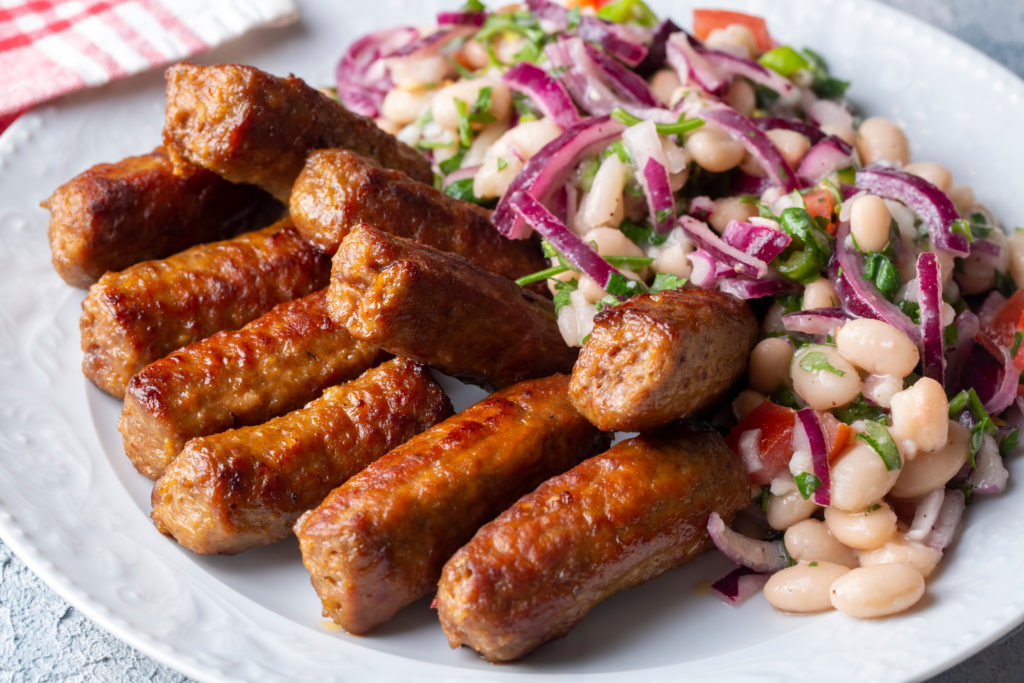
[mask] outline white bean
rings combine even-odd
[[[782,318],[785,313],[785,309],[777,302],[773,302],[769,306],[762,321],[762,331],[764,334],[781,333],[786,331],[782,322]]]
[[[457,81],[439,90],[435,95],[431,106],[434,118],[442,127],[456,132],[461,118],[455,100],[459,100],[472,108],[483,88],[491,88],[490,106],[486,111],[498,121],[504,121],[509,117],[511,106],[511,90],[503,81],[486,77]],[[483,124],[473,124],[476,129]]]
[[[454,70],[444,56],[437,55],[429,56],[388,58],[386,62],[392,82],[399,88],[408,89],[425,88],[429,89],[437,86],[444,82]]]
[[[850,213],[850,229],[858,247],[865,252],[881,251],[889,243],[892,217],[883,199],[875,195],[863,194],[853,201]]]
[[[574,221],[576,233],[584,233],[596,227],[605,226],[618,226],[624,218],[623,192],[627,179],[627,170],[625,164],[613,153],[603,161],[594,177],[590,190],[584,195]]]
[[[803,562],[783,569],[773,574],[766,583],[763,592],[767,601],[780,611],[796,613],[813,613],[831,609],[832,605],[830,594],[831,588],[835,581],[850,571],[849,567],[825,561]]]
[[[944,166],[934,162],[913,162],[905,166],[903,170],[924,179],[945,193],[948,193],[952,185],[952,173]]]
[[[890,408],[893,395],[903,390],[903,377],[899,377],[891,375],[869,375],[862,380],[862,392],[865,398],[884,408]]]
[[[486,48],[478,40],[472,39],[466,42],[461,51],[462,61],[472,69],[477,70],[488,67],[491,63],[490,56]]]
[[[952,201],[956,204],[958,208],[962,210],[967,207],[975,203],[975,194],[970,186],[963,184],[954,184],[947,193]]]
[[[831,283],[827,278],[820,277],[815,280],[805,285],[802,300],[802,310],[834,307],[839,305],[839,299]]]
[[[857,553],[861,566],[869,566],[893,563],[905,563],[911,565],[921,573],[924,578],[930,576],[938,564],[942,556],[942,551],[919,542],[909,540],[902,536],[896,536],[878,548],[871,550],[864,550]]]
[[[1010,271],[1015,285],[1019,288],[1024,288],[1024,230],[1016,229],[1009,237],[1007,241],[1010,261]]]
[[[860,380],[856,370],[834,347],[826,345],[808,345],[795,354],[790,365],[790,375],[792,379],[794,391],[811,407],[817,410],[827,410],[850,403],[860,392]]]
[[[704,42],[709,47],[724,50],[745,58],[756,57],[759,53],[756,39],[749,27],[738,23],[734,23],[722,28],[712,30]]]
[[[658,251],[650,267],[656,272],[669,273],[682,278],[688,278],[692,270],[692,266],[687,256],[692,250],[692,246],[681,243],[667,244]]]
[[[685,141],[685,148],[697,164],[706,170],[713,172],[723,172],[738,166],[745,156],[745,149],[742,144],[734,140],[718,127],[706,124],[689,135]]]
[[[482,129],[473,140],[462,161],[461,166],[466,167],[478,165],[482,164],[487,157],[488,152],[508,130],[506,123],[495,123]]]
[[[968,459],[970,431],[955,421],[948,421],[948,438],[944,446],[929,452],[919,452],[914,459],[905,462],[897,480],[891,491],[892,496],[903,499],[912,499],[920,497],[943,486],[960,471]]]
[[[622,232],[616,228],[600,227],[588,231],[583,237],[583,241],[588,244],[592,242],[596,244],[599,255],[606,256],[627,256],[644,257],[644,252]]]
[[[756,107],[756,95],[753,87],[750,82],[743,78],[734,78],[725,97],[726,102],[741,115],[750,117]]]
[[[807,519],[819,508],[812,498],[806,499],[795,489],[782,495],[773,495],[769,498],[766,511],[766,517],[769,524],[774,530],[785,530],[799,521]]]
[[[742,420],[766,399],[765,395],[757,391],[750,389],[745,389],[740,392],[732,402],[732,410],[737,420]]]
[[[936,380],[929,378],[922,378],[912,386],[894,395],[891,400],[891,417],[892,425],[890,432],[901,452],[911,458],[920,451],[933,451],[947,442],[949,404],[943,387]]]
[[[748,371],[751,387],[765,393],[771,393],[780,387],[788,377],[789,367],[793,354],[793,346],[787,339],[779,337],[770,337],[762,340],[754,347],[750,355],[748,366]]]
[[[887,503],[882,501],[865,510],[856,512],[849,512],[830,507],[825,509],[825,523],[830,533],[842,543],[852,548],[868,550],[879,547],[895,535],[897,527],[897,518],[895,513]]]
[[[899,613],[916,604],[924,594],[925,584],[923,576],[910,564],[893,563],[861,567],[851,570],[836,579],[831,586],[831,603],[837,609],[851,616],[862,618],[875,618]]]
[[[672,99],[676,92],[683,85],[678,75],[674,70],[668,69],[661,69],[654,73],[650,80],[650,87],[651,91],[658,100],[667,106],[672,106]]]
[[[831,506],[843,510],[854,512],[864,510],[880,500],[887,494],[900,475],[900,469],[887,470],[884,461],[873,448],[861,439],[856,438],[853,444],[844,451],[831,466]]]
[[[835,339],[838,351],[855,365],[873,374],[904,377],[913,371],[921,358],[916,344],[903,332],[883,321],[867,318],[859,318],[844,323],[837,332]]]
[[[382,102],[381,109],[383,116],[402,127],[417,120],[430,102],[430,95],[428,91],[418,90],[414,91],[401,88],[392,88],[387,94]]]
[[[715,200],[715,208],[709,219],[709,223],[714,230],[720,234],[724,231],[730,220],[746,221],[750,218],[758,215],[758,210],[753,201],[745,201],[739,197],[728,197]]]
[[[810,149],[810,140],[803,134],[786,129],[771,129],[766,132],[767,137],[773,142],[786,161],[795,169]]]
[[[806,519],[792,525],[785,531],[784,540],[786,550],[793,559],[799,561],[821,561],[830,562],[852,568],[858,566],[857,554],[849,547],[840,542],[829,530],[826,524],[816,519]]]
[[[824,135],[829,136],[829,135],[838,137],[853,146],[856,141],[856,134],[852,126],[836,123],[829,123],[820,126],[820,130]]]
[[[524,162],[561,133],[561,129],[554,123],[546,118],[522,123],[506,131],[487,151],[482,164],[474,179],[474,194],[481,198],[490,198],[502,196],[511,182],[522,169]]]
[[[871,117],[862,122],[857,132],[856,148],[862,164],[866,165],[880,161],[896,162],[903,166],[909,163],[910,154],[908,141],[901,128],[891,121],[881,117]]]

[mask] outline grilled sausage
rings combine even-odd
[[[461,257],[379,231],[363,224],[352,228],[334,257],[327,307],[334,321],[345,325],[353,336],[395,353],[436,367],[449,374],[482,385],[504,387],[524,379],[570,370],[577,351],[566,346],[559,331],[551,301],[522,288],[505,278],[480,268]]]
[[[80,322],[84,374],[104,391],[120,399],[132,374],[170,352],[221,330],[238,328],[275,306],[325,287],[329,278],[330,261],[303,240],[286,219],[262,230],[246,233],[232,239],[193,247],[166,259],[141,262],[119,272],[108,273],[92,286],[83,302]]]
[[[225,239],[241,232],[265,226],[283,213],[281,204],[255,186],[233,184],[206,170],[190,164],[183,164],[177,173],[162,147],[150,153],[127,158],[117,163],[96,165],[62,185],[42,205],[50,211],[49,234],[53,265],[61,277],[72,286],[87,288],[107,271],[118,271],[142,260],[162,258],[199,243]]]
[[[393,359],[348,383],[328,388],[320,398],[299,409],[261,425],[245,427],[191,440],[155,485],[152,497],[154,523],[162,532],[174,536],[179,543],[200,554],[230,554],[283,539],[301,513],[317,505],[334,488],[401,443],[452,414],[450,401],[425,367],[404,359]]]
[[[421,154],[380,129],[369,119],[350,112],[339,103],[295,77],[279,78],[249,66],[233,64],[199,66],[185,63],[167,69],[167,99],[164,142],[173,161],[186,160],[210,170],[231,181],[258,185],[283,202],[287,203],[293,182],[301,170],[309,152],[320,148],[343,147],[405,173],[416,180],[431,184],[433,176],[429,161]]]
[[[681,289],[636,296],[621,305],[604,309],[595,316],[593,331],[582,349],[572,372],[570,394],[576,408],[602,430],[644,431],[664,425],[709,405],[744,373],[749,353],[756,339],[756,321],[747,304],[727,294],[689,286]]]
[[[492,663],[517,659],[544,643],[568,633],[596,604],[622,589],[637,585],[690,560],[711,545],[706,528],[712,510],[727,519],[750,502],[745,470],[717,432],[691,433],[673,427],[624,441],[562,475],[551,478],[484,527],[446,563],[441,576],[436,603],[440,620],[451,646],[470,645]]]
[[[326,253],[335,253],[344,237],[353,226],[364,222],[386,232],[457,254],[485,269],[513,279],[548,267],[536,240],[510,240],[501,235],[490,221],[490,212],[473,204],[455,199],[430,186],[416,181],[400,172],[382,168],[377,164],[344,149],[318,150],[310,155],[293,188],[290,201],[290,211],[297,229],[309,241]]]
[[[557,376],[524,382],[497,393],[401,445],[332,492],[320,506],[301,517],[295,528],[305,563],[324,608],[324,613],[352,633],[363,634],[389,619],[398,610],[433,590],[444,562],[486,522],[545,479],[566,470],[605,447],[609,440],[578,414],[567,399],[567,376]]]
[[[331,322],[326,310],[326,290],[321,290],[297,300],[280,304],[238,330],[223,331],[184,347],[146,366],[132,377],[126,390],[119,425],[126,453],[139,472],[155,480],[190,439],[244,426],[255,425],[295,409],[316,398],[326,387],[351,379],[383,361],[387,355],[375,347],[351,337],[344,328]]]

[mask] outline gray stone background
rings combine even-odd
[[[158,663],[100,629],[41,582],[4,544],[0,541],[0,682],[45,681],[89,681],[177,683],[190,680]],[[1024,0],[882,0],[889,4],[953,34],[993,58],[1024,79]],[[1024,631],[1022,627],[961,664],[933,679],[933,683],[971,682],[983,683],[1024,679]]]

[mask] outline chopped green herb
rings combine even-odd
[[[491,206],[494,202],[491,200],[484,200],[476,196],[473,192],[473,178],[466,178],[451,183],[444,188],[444,193],[454,198],[484,206]]]
[[[802,293],[791,293],[776,296],[775,300],[781,307],[784,313],[790,313],[802,310]]]
[[[897,303],[897,307],[916,324],[920,324],[920,308],[919,303],[904,299],[902,299]]]
[[[1012,296],[1017,290],[1016,282],[1008,271],[1002,271],[998,269],[994,269],[995,289],[1000,292],[1003,296],[1008,297]]]
[[[656,131],[661,135],[680,135],[698,128],[704,124],[704,120],[697,118],[686,119],[684,113],[677,122],[673,123],[655,124]],[[611,111],[611,117],[628,126],[632,126],[643,122],[644,120],[627,112],[619,106]]]
[[[976,456],[983,444],[984,435],[997,432],[997,427],[988,415],[974,424],[971,429],[970,434],[970,463],[972,468],[976,466]]]
[[[463,161],[467,150],[466,148],[460,146],[459,151],[451,157],[439,163],[438,166],[442,174],[446,176],[461,167]]]
[[[581,9],[577,6],[567,12],[566,16],[568,21],[567,30],[571,31],[578,27],[582,18],[581,13]]]
[[[943,343],[944,347],[949,347],[954,345],[958,342],[959,336],[959,330],[954,322],[943,329]]]
[[[987,238],[993,229],[993,226],[989,225],[986,216],[979,212],[973,212],[968,218],[970,230],[972,235],[975,239],[983,239]]]
[[[880,252],[872,252],[866,256],[862,278],[866,280],[872,280],[877,288],[887,299],[891,300],[893,296],[898,290],[902,283],[902,279],[898,270],[889,257]]]
[[[813,474],[808,472],[801,472],[795,476],[796,484],[801,495],[804,499],[808,499],[821,485],[821,480]]]
[[[789,77],[795,72],[800,69],[806,69],[810,67],[808,61],[795,50],[787,46],[780,46],[764,53],[758,58],[758,62],[762,65],[776,72],[785,77]]]
[[[976,421],[979,421],[989,416],[974,388],[973,387],[966,390],[962,390],[949,401],[949,414],[950,418],[955,419],[965,410],[969,410]]]
[[[498,171],[504,171],[508,166],[508,162],[502,157],[498,157],[496,162]]]
[[[800,361],[799,366],[804,370],[809,372],[814,371],[826,371],[841,377],[845,375],[845,371],[836,368],[830,364],[828,358],[825,353],[818,351],[811,351],[803,356]]]
[[[770,396],[771,401],[779,405],[795,409],[800,408],[795,395],[784,383]]]
[[[682,287],[687,283],[687,279],[670,273],[660,272],[655,274],[655,278],[650,286],[650,292],[655,293],[666,290],[673,289],[678,289]]]
[[[617,0],[601,7],[598,11],[598,18],[622,24],[634,24],[647,27],[655,27],[658,23],[658,16],[641,0]]]
[[[771,487],[768,485],[761,485],[760,501],[760,505],[763,512],[767,513],[768,505],[771,494]]]
[[[811,561],[808,566],[811,567],[815,567],[819,566],[818,562],[816,561]]]
[[[881,505],[877,503],[868,507],[865,511],[866,512],[870,513],[878,510],[881,509]]]
[[[825,60],[817,53],[808,48],[804,48],[801,53],[807,62],[809,69],[814,77],[812,89],[817,96],[827,99],[838,99],[844,95],[850,83],[833,77],[829,73]]]
[[[794,207],[784,209],[778,220],[781,227],[792,239],[790,244],[775,261],[777,270],[786,278],[805,284],[817,279],[832,253],[831,240],[828,234],[820,228],[805,209]]]
[[[895,443],[886,427],[878,422],[867,421],[863,423],[865,431],[857,434],[857,437],[866,442],[878,454],[889,471],[900,469],[902,465],[899,453]]]
[[[1001,457],[1005,457],[1019,444],[1019,430],[1015,428],[999,441],[999,450]]]
[[[621,301],[640,293],[646,289],[642,282],[628,278],[617,272],[612,272],[604,288],[609,294],[618,297]]]
[[[520,286],[523,286],[548,279],[565,272],[571,269],[561,265],[550,267],[521,277],[515,280],[515,283]]]
[[[953,233],[963,235],[969,242],[973,242],[973,238],[969,222],[964,219],[960,218],[953,221],[950,228]]]
[[[556,280],[554,284],[555,292],[553,300],[556,316],[563,307],[571,304],[570,294],[576,290],[578,285],[578,280],[574,279],[567,282]]]
[[[617,156],[624,164],[632,163],[632,157],[621,140],[616,140],[605,149],[600,156],[602,160],[613,154]]]
[[[672,216],[674,212],[674,208],[663,208],[665,209],[658,210],[655,215],[656,220],[659,225],[664,223],[669,220]]]
[[[486,7],[481,0],[467,0],[463,6],[462,5],[461,11],[468,12],[481,12],[486,11]]]

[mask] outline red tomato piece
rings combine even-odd
[[[774,46],[774,42],[770,36],[764,18],[734,11],[710,9],[694,9],[693,14],[694,33],[699,39],[704,40],[715,30],[725,28],[732,24],[741,24],[750,29],[756,41],[758,48],[763,52],[770,50]]]
[[[850,443],[854,436],[854,433],[852,429],[829,412],[820,413],[822,425],[824,429],[828,448],[828,459],[829,463],[833,463],[838,456]]]
[[[836,217],[834,212],[835,202],[833,195],[827,188],[816,188],[803,195],[803,199],[806,209],[811,216],[816,218],[821,217],[827,221],[827,230],[830,235],[834,235],[837,227]]]
[[[1019,290],[1009,297],[989,322],[983,326],[980,334],[976,337],[976,341],[987,347],[995,358],[1002,357],[996,346],[1012,350],[1017,332],[1024,332],[1024,290]],[[1021,344],[1014,357],[1014,364],[1018,371],[1024,370],[1024,344]]]
[[[758,486],[770,483],[773,478],[786,469],[793,452],[792,437],[796,412],[789,408],[765,400],[745,417],[726,437],[726,442],[737,455],[743,457],[748,469],[748,476],[751,483]],[[740,440],[745,432],[760,430],[756,454],[746,454],[740,451]],[[752,455],[756,458],[756,463],[749,461]]]

